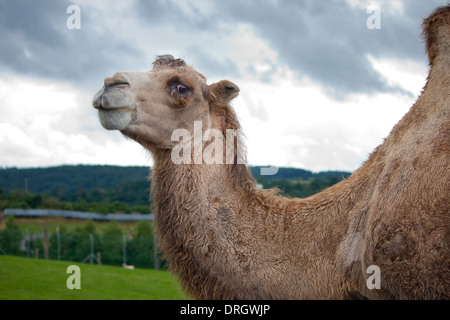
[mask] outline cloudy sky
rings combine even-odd
[[[420,26],[421,21],[437,7],[446,4],[448,0],[393,0],[389,1],[337,0],[226,0],[158,0],[111,1],[87,0],[0,0],[0,167],[37,167],[69,164],[152,165],[152,158],[136,143],[122,137],[120,133],[103,130],[91,103],[92,97],[103,84],[103,79],[117,71],[148,71],[156,55],[168,53],[184,59],[207,77],[209,83],[228,78],[241,88],[240,96],[233,101],[246,137],[249,164],[298,167],[315,171],[326,170],[355,170],[382,141],[415,101],[425,82],[428,69]],[[80,10],[79,29],[71,29],[75,11],[66,12],[70,5],[77,5]]]

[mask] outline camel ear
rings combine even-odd
[[[231,100],[238,96],[240,90],[238,86],[231,82],[227,80],[223,80],[213,84],[208,87],[209,99],[216,102],[224,104],[228,104]]]

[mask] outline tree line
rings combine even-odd
[[[260,176],[255,179],[260,184],[265,188],[277,188],[280,190],[280,194],[291,197],[296,197],[303,198],[308,197],[317,193],[337,183],[343,179],[336,176],[325,177],[319,178],[314,178],[307,180],[278,179],[269,179],[265,176]]]
[[[129,213],[138,212],[144,214],[150,213],[149,201],[142,201],[142,204],[129,205],[130,203],[123,201],[109,201],[103,198],[95,198],[88,195],[92,192],[88,190],[82,192],[89,196],[78,196],[67,200],[61,200],[56,197],[47,194],[31,193],[24,190],[3,190],[0,185],[0,210],[2,211],[7,208],[28,209],[50,209],[72,211],[92,212],[105,214],[118,212]]]
[[[50,209],[104,213],[112,213],[119,212],[130,213],[134,211],[142,213],[149,213],[150,203],[149,191],[152,183],[149,178],[149,167],[88,166],[80,165],[78,166],[64,166],[45,168],[19,169],[15,168],[0,169],[0,209],[9,208],[36,209]],[[307,170],[292,168],[279,168],[277,174],[272,176],[260,176],[260,167],[251,167],[250,169],[257,182],[264,188],[279,188],[282,194],[293,197],[308,197],[332,185],[349,176],[349,172],[325,172],[313,173]]]

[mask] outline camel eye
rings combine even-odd
[[[177,92],[181,94],[185,94],[189,89],[188,87],[182,84],[178,84],[176,87]]]

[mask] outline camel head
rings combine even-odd
[[[169,55],[157,56],[151,71],[145,72],[118,72],[104,80],[104,85],[94,97],[93,105],[98,111],[98,115],[103,128],[110,130],[118,130],[125,135],[135,140],[150,150],[158,149],[171,149],[176,142],[171,141],[172,132],[177,129],[187,129],[193,137],[194,121],[202,121],[203,131],[211,128],[212,114],[212,109],[226,108],[231,100],[238,95],[239,89],[235,84],[225,80],[210,85],[206,85],[206,78],[180,59],[175,59]]]

